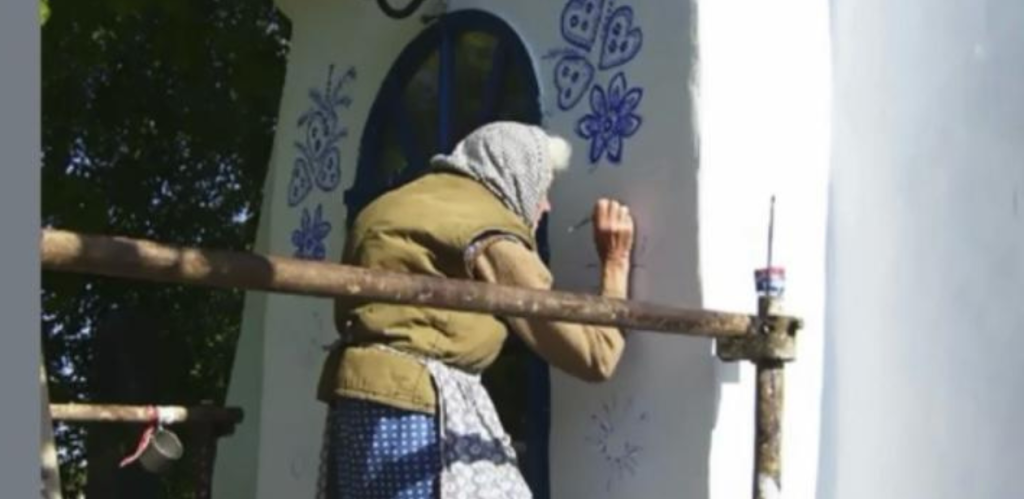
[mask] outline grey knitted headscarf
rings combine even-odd
[[[430,160],[434,168],[453,170],[470,176],[485,186],[500,199],[505,206],[518,215],[530,226],[536,221],[540,204],[551,185],[555,170],[567,166],[569,152],[558,154],[559,146],[552,147],[551,141],[567,143],[549,135],[540,127],[514,122],[500,121],[484,125],[471,133],[457,145],[450,155],[437,155]]]

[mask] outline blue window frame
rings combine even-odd
[[[466,10],[444,15],[428,27],[403,50],[387,75],[372,106],[360,146],[355,182],[345,194],[349,225],[364,206],[381,194],[416,177],[425,171],[431,156],[440,152],[449,152],[459,140],[478,126],[495,120],[511,120],[537,124],[541,118],[538,83],[527,51],[513,29],[498,17],[482,11]],[[535,495],[541,499],[549,497],[548,456],[550,392],[547,366],[512,335],[493,371],[503,378],[521,379],[526,370],[525,411],[502,411],[504,398],[516,399],[515,391],[522,389],[507,381],[490,387],[503,420],[513,434],[526,442],[525,475]],[[541,255],[548,260],[546,219],[538,232]]]
[[[431,156],[439,152],[448,152],[461,138],[480,125],[502,119],[539,124],[540,116],[538,83],[527,51],[513,30],[499,18],[481,11],[467,10],[444,15],[428,27],[403,50],[385,78],[373,105],[362,138],[355,182],[345,196],[350,222],[362,207],[382,193],[415,177],[426,169]]]

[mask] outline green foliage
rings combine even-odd
[[[51,12],[48,0],[40,0],[39,4],[40,26],[45,25],[50,16]]]
[[[283,80],[289,25],[269,0],[102,0],[86,2],[55,0],[52,6],[57,15],[49,17],[50,2],[41,0],[42,44],[42,216],[45,225],[85,232],[143,237],[178,244],[244,250],[252,246]],[[70,275],[44,273],[42,335],[53,402],[95,401],[96,387],[90,382],[92,333],[113,309],[142,311],[162,327],[154,350],[161,353],[159,403],[192,404],[204,400],[223,401],[242,310],[241,292],[217,291]],[[83,429],[60,427],[58,432],[66,497],[76,497],[83,483]],[[187,463],[165,481],[166,497],[191,497],[193,474]]]

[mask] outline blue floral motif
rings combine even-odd
[[[574,54],[569,54],[561,59],[556,65],[554,82],[558,97],[558,107],[563,110],[568,110],[575,106],[586,94],[586,90],[589,88],[595,77],[595,70],[592,64],[582,56]]]
[[[617,395],[613,395],[612,399],[601,404],[600,409],[591,413],[589,428],[585,440],[605,463],[606,469],[606,491],[611,491],[613,485],[635,475],[643,462],[644,448],[634,437],[634,432],[641,427],[649,424],[650,418],[648,411],[637,412],[634,407],[633,397],[628,398],[621,404]]]
[[[633,26],[634,13],[632,8],[627,6],[617,8],[605,24],[604,37],[599,63],[600,69],[604,70],[625,64],[633,59],[641,50],[643,43],[643,34],[641,28]]]
[[[592,169],[605,158],[614,165],[620,164],[624,156],[624,141],[637,133],[643,122],[637,110],[643,95],[643,88],[628,88],[624,68],[641,53],[644,40],[642,27],[631,5],[618,5],[618,0],[566,0],[561,13],[561,36],[568,46],[552,49],[544,59],[557,59],[553,68],[553,81],[557,107],[564,112],[576,108],[589,94],[590,112],[577,120],[575,134],[590,142],[589,159]],[[604,79],[605,74],[614,75],[609,81]]]
[[[326,251],[325,240],[332,228],[331,223],[323,219],[322,205],[318,204],[311,216],[309,208],[303,208],[301,218],[300,227],[292,232],[291,239],[292,243],[295,248],[294,256],[298,258],[317,260],[322,260],[326,258]]]
[[[333,64],[329,69],[327,82],[324,89],[311,89],[308,94],[313,105],[299,117],[297,124],[303,131],[303,138],[294,144],[299,153],[294,162],[288,188],[288,205],[292,207],[299,205],[315,187],[325,192],[331,192],[339,186],[341,176],[339,143],[341,139],[348,136],[348,129],[341,124],[340,108],[348,108],[351,104],[351,98],[343,93],[345,84],[356,77],[355,69],[350,68],[338,79],[334,79],[334,69]]]
[[[604,5],[606,0],[569,0],[564,7],[561,14],[561,32],[564,39],[571,44],[582,49],[589,51],[594,44],[601,27],[601,20],[604,14]]]
[[[592,87],[590,95],[591,113],[585,115],[578,120],[576,126],[576,133],[582,138],[590,141],[589,159],[592,164],[596,164],[605,155],[609,161],[618,165],[622,159],[625,139],[633,136],[642,125],[642,117],[635,112],[643,96],[643,88],[628,88],[624,73],[619,71],[612,79],[606,91],[598,85]]]

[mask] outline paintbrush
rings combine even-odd
[[[568,233],[572,233],[589,225],[592,221],[592,216],[588,216],[583,219],[577,223],[569,227],[567,231]]]

